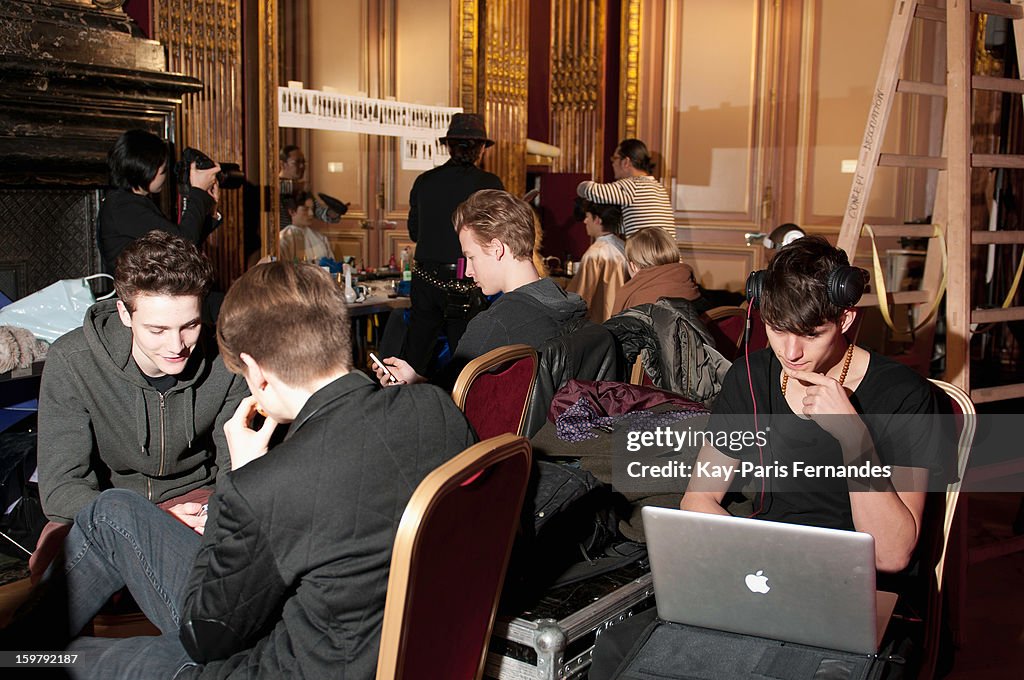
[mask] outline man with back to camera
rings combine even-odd
[[[488,189],[476,192],[458,206],[453,217],[456,233],[466,260],[466,272],[485,295],[504,294],[470,321],[451,362],[434,381],[449,388],[465,363],[495,348],[523,342],[536,348],[546,341],[559,335],[564,326],[586,317],[586,304],[579,295],[567,292],[549,278],[540,278],[534,263],[534,212],[528,204],[505,191]],[[399,381],[413,383],[427,380],[406,361],[392,356],[383,361]],[[383,370],[375,366],[374,370],[384,386],[393,384]]]
[[[645,227],[655,227],[663,229],[675,240],[675,221],[669,194],[653,175],[654,164],[646,145],[638,139],[627,139],[620,142],[611,158],[615,181],[605,184],[589,181],[581,182],[577,188],[578,195],[595,203],[612,204],[622,206],[622,231],[627,240],[636,231]]]
[[[575,275],[565,289],[578,293],[587,302],[588,318],[597,323],[604,323],[612,314],[612,305],[618,291],[629,276],[625,254],[625,245],[621,236],[621,210],[618,206],[582,201],[580,208],[587,234],[593,241],[581,258],[576,268]]]
[[[487,137],[483,117],[477,114],[455,113],[446,134],[439,141],[447,146],[451,158],[444,164],[427,171],[417,177],[410,192],[408,223],[410,238],[416,243],[415,264],[410,295],[410,320],[403,356],[418,374],[425,375],[429,368],[439,333],[443,331],[454,354],[470,320],[470,311],[465,307],[473,284],[458,276],[457,263],[462,257],[461,247],[452,226],[452,216],[458,206],[476,191],[483,189],[504,189],[502,181],[495,175],[479,168],[485,152],[495,142]]]
[[[753,493],[753,518],[865,532],[874,536],[877,571],[905,576],[922,529],[928,487],[950,474],[948,439],[930,416],[940,412],[934,388],[922,377],[893,360],[850,343],[844,335],[853,326],[866,272],[849,266],[847,255],[820,237],[808,235],[779,250],[765,271],[752,274],[747,287],[765,322],[770,347],[749,354],[749,372],[744,357],[735,360],[714,403],[706,431],[713,433],[765,433],[767,443],[758,450],[754,436],[736,450],[704,444],[693,467],[713,472],[691,474],[680,508],[699,512],[730,514],[721,504],[745,462],[760,467],[775,465],[767,479],[746,475],[747,491]],[[615,630],[596,647],[591,678],[606,680],[654,615],[653,609]],[[830,469],[889,465],[891,477],[835,477],[806,473],[807,465]],[[902,591],[915,586],[902,578],[881,589]]]
[[[153,231],[132,242],[118,257],[114,285],[119,299],[102,301],[89,308],[83,326],[61,337],[51,346],[41,381],[38,446],[39,484],[43,508],[49,519],[66,524],[105,488],[124,488],[136,491],[153,503],[171,503],[170,512],[194,528],[201,529],[206,519],[195,514],[195,506],[174,503],[174,499],[211,489],[220,470],[230,469],[223,426],[247,391],[244,381],[227,371],[211,338],[206,338],[200,319],[200,306],[212,282],[212,265],[191,243],[163,231]]]
[[[109,152],[108,161],[113,189],[107,192],[98,216],[98,241],[105,271],[112,273],[119,253],[132,241],[153,230],[162,230],[181,237],[198,246],[215,226],[214,214],[219,196],[219,189],[216,178],[221,166],[215,164],[211,169],[199,170],[193,162],[190,168],[190,188],[184,199],[184,206],[178,223],[168,219],[150,197],[161,192],[167,180],[169,150],[166,142],[153,134],[142,130],[129,130],[120,135]]]
[[[235,282],[225,299],[217,331],[218,344],[228,368],[244,377],[253,395],[242,400],[226,428],[232,469],[221,476],[209,506],[209,519],[202,537],[160,512],[134,492],[108,490],[81,511],[66,542],[65,582],[68,635],[77,634],[111,592],[126,586],[162,636],[122,639],[77,638],[68,649],[81,655],[71,672],[77,677],[155,678],[340,677],[367,680],[374,678],[393,543],[408,500],[425,475],[475,442],[467,421],[445,392],[428,385],[381,390],[363,373],[351,370],[350,332],[343,292],[327,274],[312,264],[276,262],[256,266]],[[61,587],[45,592],[35,620],[44,620]],[[268,452],[270,437],[279,423],[290,423],[288,436]],[[53,643],[53,632],[36,645]],[[256,424],[258,411],[266,414],[263,424]],[[29,638],[30,619],[20,629]]]

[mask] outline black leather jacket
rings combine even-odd
[[[561,334],[543,343],[538,350],[539,357],[537,381],[527,410],[525,435],[530,438],[544,425],[554,394],[571,378],[586,380],[622,380],[620,355],[615,338],[607,328],[586,320],[577,320],[565,326]]]

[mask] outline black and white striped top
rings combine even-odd
[[[676,235],[673,211],[669,196],[664,188],[652,175],[638,175],[620,179],[607,184],[585,181],[579,184],[577,190],[578,195],[595,203],[621,205],[623,214],[623,234],[627,237],[639,229],[650,227],[661,227],[675,240]]]

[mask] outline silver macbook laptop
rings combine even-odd
[[[877,651],[897,597],[892,593],[876,592],[874,542],[870,534],[645,506],[642,511],[659,617],[667,621],[870,655]]]

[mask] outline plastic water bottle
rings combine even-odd
[[[344,291],[344,296],[347,303],[351,304],[355,302],[357,297],[356,293],[352,285],[352,268],[348,263],[343,264],[345,290]]]
[[[412,279],[411,260],[408,246],[402,249],[402,281],[411,281]]]

